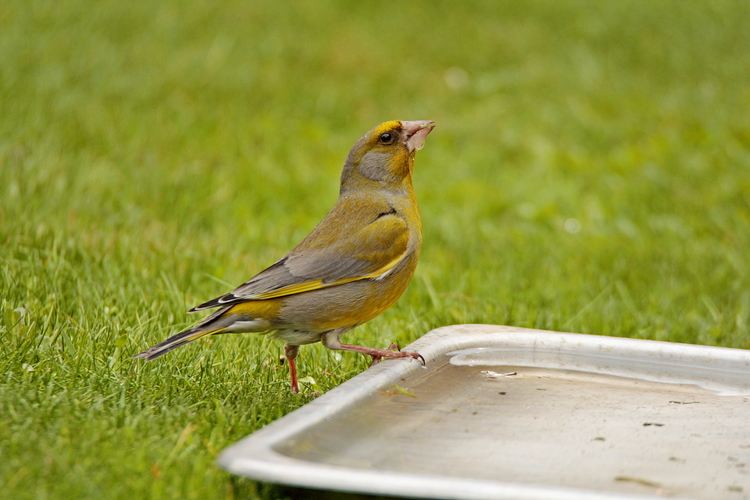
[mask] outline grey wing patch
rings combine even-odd
[[[246,300],[251,296],[255,294],[273,290],[305,281],[304,278],[295,278],[284,265],[288,257],[288,255],[278,261],[232,291],[228,293],[199,305],[189,310],[188,312],[194,312],[217,307],[231,303]]]
[[[331,256],[322,256],[318,253],[317,255],[295,256],[288,256],[266,269],[231,292],[206,302],[193,308],[188,312],[194,312],[248,300],[260,300],[267,297],[275,291],[300,285],[311,284],[313,289],[324,287],[339,280],[347,278],[361,271],[368,263],[354,258],[335,258]],[[308,290],[300,287],[299,292]]]
[[[358,258],[337,256],[324,254],[322,255],[298,255],[292,256],[285,262],[285,266],[293,276],[310,280],[320,279],[325,283],[332,283],[348,277],[355,276],[369,263]]]

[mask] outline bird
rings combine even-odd
[[[284,342],[284,356],[289,368],[292,393],[300,392],[296,363],[300,346],[320,342],[329,349],[351,351],[371,355],[373,364],[385,358],[407,358],[426,363],[418,352],[400,351],[395,343],[384,349],[342,343],[340,336],[383,313],[400,298],[414,275],[422,245],[421,221],[412,180],[416,152],[423,147],[427,136],[436,126],[431,120],[407,121],[392,120],[381,124],[369,131],[356,142],[345,159],[341,175],[339,196],[333,207],[311,233],[282,258],[232,291],[192,308],[189,312],[217,309],[195,325],[134,356],[150,361],[176,348],[208,335],[234,333],[267,333]]]

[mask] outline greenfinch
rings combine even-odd
[[[419,353],[398,351],[394,343],[387,350],[341,343],[340,335],[374,318],[393,305],[406,289],[415,271],[422,243],[421,222],[412,182],[415,155],[435,126],[433,121],[389,121],[370,130],[354,144],[344,163],[338,200],[326,216],[306,238],[281,259],[229,293],[195,307],[188,312],[219,308],[192,328],[176,334],[135,356],[150,361],[182,345],[208,335],[224,333],[273,332],[275,337],[285,342],[285,357],[288,362],[293,392],[299,392],[296,364],[299,346],[321,341],[328,349],[354,351],[372,356],[373,363],[384,358],[413,358],[425,362]]]

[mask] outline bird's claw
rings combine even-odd
[[[415,353],[414,359],[418,359],[421,363],[424,368],[426,366],[426,362],[424,358],[421,354],[417,353]]]

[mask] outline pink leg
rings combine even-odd
[[[295,360],[298,354],[299,346],[291,346],[287,344],[285,347],[285,356],[288,362],[291,380],[291,391],[294,393],[300,393],[299,389],[296,366],[296,362]]]
[[[338,343],[337,348],[343,350],[358,352],[372,356],[374,364],[384,358],[402,358],[406,357],[420,360],[423,366],[425,365],[425,360],[418,352],[412,352],[396,351],[392,349],[398,349],[398,346],[392,343],[389,349],[381,349],[362,346]]]

